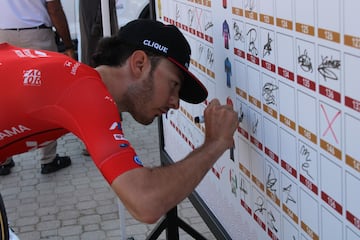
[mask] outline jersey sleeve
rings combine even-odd
[[[93,160],[107,181],[111,184],[115,178],[125,172],[135,168],[142,167],[142,164],[133,148],[129,142],[125,137],[122,129],[122,125],[119,112],[115,103],[102,82],[98,79],[82,79],[73,84],[62,97],[57,104],[57,108],[52,115],[55,121],[65,127],[76,135],[83,141]]]

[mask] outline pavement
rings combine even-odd
[[[72,165],[55,173],[44,175],[40,174],[40,157],[39,150],[14,156],[15,166],[9,176],[0,176],[0,191],[4,200],[10,226],[21,240],[37,240],[41,239],[62,240],[124,240],[128,239],[145,240],[157,224],[144,224],[137,221],[125,210],[110,187],[95,166],[91,157],[82,156],[83,144],[74,134],[67,134],[58,140],[58,152],[61,156],[66,155],[71,157]],[[135,122],[129,114],[123,112],[123,127],[125,135],[130,141],[146,166],[156,166],[160,165],[159,141],[157,121],[148,126],[143,126]],[[211,240],[216,239],[188,199],[186,199],[178,205],[178,216],[189,224],[207,239]],[[180,230],[180,240],[194,239],[181,230]],[[157,239],[161,240],[166,239],[165,232]]]

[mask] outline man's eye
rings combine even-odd
[[[176,81],[173,81],[173,87],[176,87],[180,85],[180,83]]]

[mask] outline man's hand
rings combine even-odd
[[[75,53],[74,49],[67,49],[62,53],[66,55],[67,55],[67,56],[72,58],[75,59]]]
[[[221,105],[218,99],[213,99],[208,105],[204,112],[205,124],[205,144],[213,142],[217,142],[223,145],[225,150],[229,148],[233,147],[234,143],[233,139],[233,135],[239,123],[237,113],[233,109],[232,105]]]

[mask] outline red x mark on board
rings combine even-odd
[[[336,119],[341,113],[341,111],[338,111],[331,120],[332,121],[330,121],[324,106],[322,103],[320,106],[323,111],[325,118],[328,124],[328,126],[325,130],[322,135],[323,137],[329,132],[327,131],[331,131],[332,134],[336,142],[337,144],[338,142],[338,140],[334,131],[332,127],[332,126]]]
[[[201,16],[203,12],[203,10],[201,9],[196,8],[195,10],[197,23],[198,23],[199,31],[202,32],[201,17]],[[197,11],[200,10],[200,13]]]

